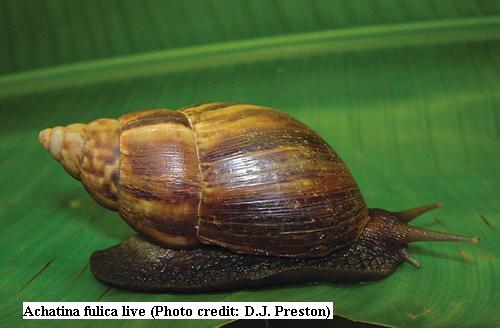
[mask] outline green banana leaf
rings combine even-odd
[[[391,326],[500,326],[500,248],[500,68],[500,3],[496,1],[276,1],[77,1],[49,0],[35,1],[1,0],[0,5],[0,214],[0,322],[7,326],[37,324],[33,321],[22,321],[22,301],[333,301],[336,314],[353,320]],[[424,243],[410,245],[410,251],[421,263],[420,270],[403,263],[392,276],[376,282],[351,285],[318,283],[272,288],[191,295],[130,292],[109,287],[94,279],[87,264],[91,252],[119,243],[134,233],[117,215],[96,205],[77,182],[68,176],[38,143],[37,134],[43,128],[119,115],[144,108],[178,108],[189,104],[221,100],[260,104],[280,108],[311,126],[337,150],[353,173],[369,206],[397,210],[441,200],[446,206],[416,220],[416,226],[480,237],[480,244]],[[223,324],[222,320],[203,321],[98,321],[91,324],[123,326],[211,326]],[[89,325],[84,320],[71,325]],[[68,322],[50,321],[61,326]]]

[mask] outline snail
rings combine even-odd
[[[210,103],[185,107],[179,110],[160,109],[139,111],[124,115],[117,119],[99,119],[86,124],[74,124],[42,130],[39,135],[40,142],[71,176],[81,181],[86,190],[100,205],[117,212],[138,234],[119,245],[93,253],[89,262],[96,279],[118,287],[138,290],[191,292],[315,281],[338,282],[355,282],[379,279],[392,273],[401,262],[407,261],[418,267],[420,263],[408,253],[407,244],[418,241],[454,241],[478,243],[478,238],[448,234],[409,226],[410,220],[432,209],[440,207],[439,203],[397,212],[380,209],[369,209],[352,175],[337,153],[317,134],[304,124],[282,112],[271,108],[246,104],[224,103]]]

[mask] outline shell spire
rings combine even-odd
[[[63,167],[70,175],[79,180],[80,180],[81,162],[82,164],[85,128],[86,124],[71,124],[65,127],[59,126],[42,130],[39,134],[39,140],[46,150],[51,154],[53,158],[60,162]]]

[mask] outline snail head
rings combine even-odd
[[[441,203],[432,204],[397,212],[392,212],[378,208],[369,210],[370,219],[364,231],[364,235],[372,239],[380,241],[395,248],[399,249],[400,255],[416,267],[420,267],[418,261],[411,256],[406,248],[408,243],[423,241],[442,241],[463,242],[476,243],[480,240],[476,237],[469,237],[429,230],[408,225],[408,223],[418,216],[430,210],[437,208],[442,207]]]

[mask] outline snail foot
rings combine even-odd
[[[133,236],[121,244],[93,253],[90,259],[91,270],[97,279],[107,284],[126,289],[159,292],[171,291],[180,292],[192,292],[209,291],[311,282],[352,283],[380,279],[392,273],[405,258],[398,248],[386,247],[379,243],[374,244],[372,239],[362,237],[353,243],[324,257],[316,258],[297,258],[262,256],[238,254],[219,247],[205,247],[187,250],[174,250],[155,245],[139,236]]]

